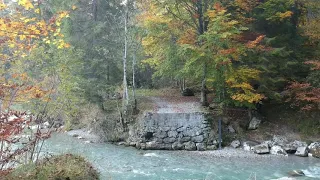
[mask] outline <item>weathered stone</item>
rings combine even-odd
[[[305,145],[305,147],[298,147],[295,153],[296,156],[307,157],[308,155],[308,149]]]
[[[129,146],[131,146],[135,147],[136,146],[136,142],[131,142],[130,141]]]
[[[192,137],[191,140],[194,142],[199,143],[203,142],[204,138],[203,135],[199,135],[199,136]]]
[[[241,144],[239,140],[236,140],[231,142],[231,147],[236,148],[240,147]]]
[[[215,140],[216,142],[216,134],[212,129],[208,134],[207,141],[207,145],[213,145],[214,143]]]
[[[204,139],[208,140],[209,134],[210,133],[204,133],[203,135]]]
[[[182,132],[184,136],[191,136],[189,137],[197,136],[203,134],[203,131],[199,128],[195,127],[191,129],[188,129]]]
[[[300,170],[293,170],[289,172],[288,171],[288,175],[292,177],[305,176],[304,172]]]
[[[163,138],[161,139],[168,137],[167,134],[167,132],[163,131],[157,131],[156,134],[155,132],[153,136],[157,138]]]
[[[206,150],[216,150],[217,148],[217,146],[215,145],[210,145],[206,147]]]
[[[139,149],[145,150],[146,148],[146,144],[144,143],[136,143],[136,148]]]
[[[142,150],[146,150],[146,143],[140,143],[140,149]]]
[[[315,143],[311,143],[308,147],[309,148],[309,152],[312,156],[313,157],[320,158],[320,142],[313,142]]]
[[[196,143],[197,150],[200,151],[204,151],[205,149],[205,147],[204,143]]]
[[[166,132],[170,130],[172,128],[170,127],[159,127],[160,132],[161,131],[165,131]]]
[[[249,125],[248,129],[250,130],[254,130],[258,128],[261,122],[261,120],[256,117],[253,117],[250,122]]]
[[[246,151],[253,151],[254,150],[254,146],[258,145],[258,143],[250,141],[245,141],[247,142],[243,142],[243,149]]]
[[[270,152],[272,154],[277,155],[281,155],[288,156],[287,152],[280,146],[278,145],[274,145],[276,146],[272,146]]]
[[[141,145],[138,141],[135,146],[137,149],[141,149]]]
[[[187,142],[191,140],[191,137],[182,137],[180,140],[180,142],[184,143],[182,142]]]
[[[266,154],[270,153],[270,152],[269,148],[267,144],[262,144],[254,146],[254,153],[259,154]]]
[[[158,149],[163,150],[172,150],[172,144],[160,144],[160,148]]]
[[[183,150],[184,149],[184,145],[179,142],[174,142],[172,145],[172,149],[175,150]]]
[[[86,139],[84,137],[78,136],[77,138],[81,140]]]
[[[158,143],[163,143],[163,139],[159,138],[155,138],[152,140]]]
[[[72,137],[78,137],[80,135],[77,134],[73,134]]]
[[[195,151],[197,148],[195,143],[193,142],[189,142],[191,141],[188,142],[184,144],[185,148],[185,150],[191,151]]]
[[[272,141],[265,141],[260,144],[264,144],[267,145],[270,149],[272,146]]]
[[[160,149],[160,144],[154,141],[150,141],[152,142],[147,142],[146,145],[146,149],[149,150],[156,150]]]
[[[186,127],[182,126],[181,128],[180,126],[177,130],[177,132],[182,132],[186,130]]]
[[[86,144],[94,143],[92,141],[88,140],[88,141],[83,142]],[[124,143],[123,145],[125,145]]]
[[[217,146],[219,143],[217,140],[213,140],[212,143],[212,144]]]
[[[176,131],[168,131],[168,137],[171,137],[176,138],[178,134],[178,132]]]
[[[183,134],[182,133],[178,133],[177,138],[179,139],[183,138]]]
[[[165,138],[164,137],[163,142],[167,144],[172,143],[176,141],[176,138]]]
[[[276,145],[283,146],[288,143],[288,139],[287,141],[286,137],[275,135],[274,134],[272,141],[272,145]]]
[[[292,142],[289,143],[284,145],[283,149],[286,150],[287,153],[295,153],[298,147],[306,147],[308,146],[306,142],[296,141]]]
[[[118,142],[118,145],[121,146],[126,144],[126,142],[121,141],[123,142]]]
[[[227,131],[230,133],[236,133],[236,130],[232,127],[234,126],[230,125],[227,127]]]
[[[250,145],[245,142],[243,144],[243,149],[246,151],[251,151],[252,150]]]
[[[203,124],[201,124],[200,127],[201,129],[206,130],[211,129],[207,123]]]

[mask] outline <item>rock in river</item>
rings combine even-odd
[[[296,156],[307,157],[308,155],[308,148],[306,147],[298,147],[295,153]]]
[[[239,140],[234,140],[236,141],[232,141],[231,146],[231,147],[236,148],[240,147],[241,144]]]
[[[314,157],[320,158],[320,142],[316,142],[312,143],[308,146],[309,150],[309,153]]]
[[[298,170],[293,170],[289,172],[288,171],[288,175],[289,175],[293,177],[304,176],[306,175],[302,172],[304,171]]]
[[[288,156],[287,152],[280,146],[276,145],[274,146],[272,146],[270,152],[272,154],[277,155],[281,155]]]
[[[267,144],[262,144],[254,146],[254,152],[257,154],[266,154],[270,152],[269,148]]]

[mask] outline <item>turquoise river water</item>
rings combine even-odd
[[[302,158],[293,156],[278,158],[278,157],[249,159],[243,158],[212,158],[200,157],[186,153],[179,153],[171,151],[140,151],[133,148],[101,143],[102,144],[86,144],[82,141],[65,134],[56,134],[46,142],[43,151],[55,154],[66,153],[75,153],[85,157],[100,171],[102,180],[108,179],[123,180],[239,180],[254,179],[260,180],[269,179],[278,179],[285,180],[289,171],[296,169],[301,169],[307,175],[305,177],[294,178],[298,180],[320,179],[320,159],[314,158]]]

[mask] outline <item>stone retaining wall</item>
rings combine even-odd
[[[211,125],[208,119],[209,114],[201,113],[146,113],[139,123],[131,127],[129,133],[129,141],[130,145],[135,146],[140,149],[161,150],[198,150],[215,149],[215,133],[211,129]]]

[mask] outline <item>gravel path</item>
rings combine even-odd
[[[154,109],[155,112],[158,113],[186,113],[201,112],[201,105],[196,98],[192,97],[171,97],[170,99],[167,97],[151,97],[151,99],[154,103],[156,107]]]

